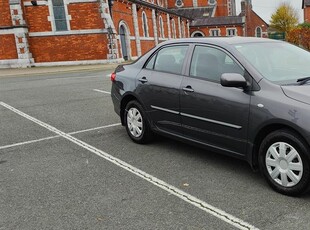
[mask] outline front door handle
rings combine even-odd
[[[183,91],[188,92],[194,92],[194,88],[193,90],[192,87],[188,85],[189,86],[184,87],[183,90]]]
[[[143,77],[138,80],[142,83],[145,83],[149,81],[145,78],[147,77]]]

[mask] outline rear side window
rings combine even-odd
[[[183,64],[188,47],[189,46],[170,46],[162,49],[158,51],[158,53],[152,57],[149,61],[146,66],[147,69],[153,69],[157,71],[159,71],[177,74],[181,74],[182,72]]]
[[[238,73],[242,75],[244,74],[244,71],[231,57],[221,50],[212,47],[196,46],[193,55],[190,70],[190,76],[209,80],[217,82],[220,82],[220,78],[223,73]]]

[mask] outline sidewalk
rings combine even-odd
[[[12,77],[26,75],[40,75],[57,73],[72,72],[98,70],[111,70],[111,73],[119,64],[114,63],[112,64],[104,64],[86,65],[66,66],[41,67],[24,68],[6,69],[0,69],[0,78],[3,77]]]

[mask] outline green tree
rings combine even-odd
[[[298,22],[298,14],[296,10],[288,3],[283,3],[281,4],[280,4],[275,13],[272,14],[270,22],[270,26],[279,32],[283,32],[286,34],[290,31],[297,26]]]

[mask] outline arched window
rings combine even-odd
[[[172,38],[176,38],[176,26],[175,21],[173,18],[171,21],[172,34]]]
[[[160,16],[159,19],[159,27],[160,37],[163,38],[165,37],[164,32],[164,28],[162,16]]]
[[[192,33],[191,36],[192,37],[205,37],[205,35],[200,31],[196,31]]]
[[[256,37],[262,37],[262,31],[261,27],[256,27],[255,34]]]
[[[208,1],[209,5],[215,5],[216,4],[216,0],[210,0]]]
[[[181,37],[184,38],[185,38],[185,25],[183,20],[181,24],[182,25],[181,28]]]
[[[142,12],[142,18],[143,32],[143,36],[145,37],[149,37],[148,28],[147,17],[145,12]]]

